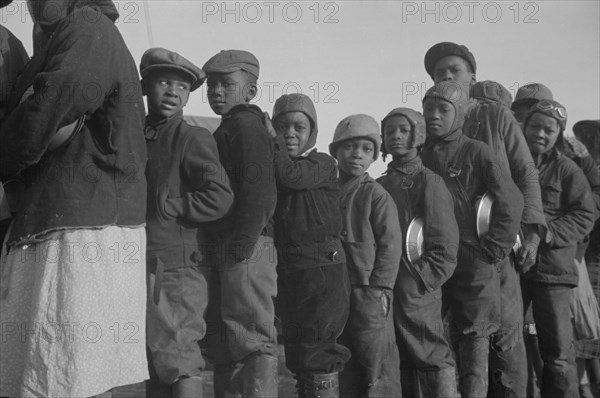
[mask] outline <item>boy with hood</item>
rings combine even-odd
[[[455,270],[459,239],[459,232],[454,213],[453,199],[444,182],[422,163],[419,153],[425,141],[425,120],[420,113],[408,108],[396,108],[389,112],[381,123],[381,132],[383,139],[382,151],[384,158],[389,154],[393,156],[385,175],[377,180],[391,195],[398,209],[400,225],[406,241],[410,223],[418,216],[423,219],[423,250],[418,260],[409,261],[409,252],[421,249],[409,245],[402,256],[394,290],[394,318],[401,361],[401,377],[403,394],[410,397],[418,396],[421,391],[424,398],[458,397],[455,372],[456,364],[449,344],[443,332],[442,309],[442,286]]]
[[[151,48],[144,53],[140,65],[143,92],[147,95],[148,111],[145,132],[148,157],[146,176],[148,183],[148,206],[146,219],[148,280],[147,323],[147,342],[151,363],[151,378],[147,385],[147,397],[202,397],[201,371],[206,367],[198,343],[203,339],[206,328],[204,313],[208,303],[208,262],[205,251],[207,240],[206,223],[223,217],[233,204],[233,194],[225,171],[219,161],[216,143],[208,130],[188,125],[183,119],[183,110],[191,93],[202,85],[205,76],[202,70],[177,53],[161,48]]]
[[[226,171],[234,193],[234,205],[225,217],[211,225],[212,242],[209,248],[218,268],[212,274],[210,303],[207,312],[207,355],[214,366],[214,388],[216,397],[223,397],[229,394],[241,394],[245,397],[277,397],[277,362],[278,354],[275,327],[274,298],[277,294],[276,258],[273,243],[273,231],[271,218],[275,209],[277,194],[274,176],[273,144],[263,120],[263,113],[259,107],[249,103],[257,95],[257,81],[259,73],[259,62],[252,53],[241,50],[224,50],[211,57],[202,68],[207,76],[207,96],[212,110],[223,119],[214,134],[220,159]]]
[[[144,124],[144,107],[136,65],[114,23],[119,14],[111,0],[40,0],[27,2],[31,15],[40,28],[43,44],[16,82],[14,99],[17,104],[0,126],[0,178],[20,174],[26,187],[8,237],[8,252],[2,262],[4,270],[0,295],[0,321],[33,330],[37,324],[42,331],[26,335],[17,333],[0,341],[0,396],[89,397],[104,393],[119,385],[137,383],[148,378],[145,331],[146,297],[145,265],[146,247],[145,222],[146,198]],[[58,149],[47,150],[58,129],[79,119],[85,115],[80,132]],[[19,100],[32,83],[34,92],[19,104]],[[80,327],[98,325],[88,332]],[[57,88],[50,97],[47,87]]]
[[[589,186],[583,173],[560,149],[567,118],[566,109],[556,101],[543,100],[534,104],[524,122],[525,138],[539,172],[545,215],[547,219],[548,235],[541,245],[537,262],[523,277],[524,283],[523,290],[524,304],[532,304],[534,319],[536,323],[541,354],[544,363],[541,387],[541,396],[546,397],[570,397],[578,395],[573,340],[573,328],[569,318],[571,289],[578,284],[578,272],[574,260],[577,250],[577,245],[592,229],[594,218],[594,204]]]
[[[490,373],[493,377],[491,384],[495,397],[526,396],[527,372],[526,354],[522,336],[523,316],[519,277],[517,271],[524,272],[534,264],[540,237],[544,235],[546,227],[543,213],[537,173],[518,124],[510,110],[505,104],[508,100],[502,89],[497,89],[494,84],[484,84],[480,89],[469,90],[476,82],[476,64],[475,57],[466,46],[450,42],[440,42],[431,47],[425,55],[425,68],[435,83],[443,81],[452,81],[463,86],[475,95],[466,111],[463,131],[466,136],[487,143],[499,161],[497,164],[503,176],[510,176],[522,193],[524,200],[524,208],[521,221],[521,230],[524,236],[523,244],[516,255],[509,255],[509,261],[504,263],[500,273],[501,291],[501,328],[491,336]],[[489,98],[494,90],[499,100],[490,102]],[[478,95],[477,91],[483,91],[484,95]]]
[[[316,111],[310,98],[301,94],[289,94],[279,98],[274,105],[272,134],[275,148],[275,174],[278,190],[277,206],[275,214],[275,238],[278,256],[278,278],[283,332],[287,367],[296,376],[299,397],[339,397],[338,373],[343,369],[350,356],[348,348],[337,342],[347,321],[350,289],[345,255],[340,239],[342,220],[338,204],[339,192],[335,160],[328,155],[317,151],[315,147],[318,131]]]
[[[424,165],[441,176],[444,180],[454,200],[454,211],[460,234],[456,271],[444,286],[444,304],[451,312],[451,332],[457,333],[459,374],[459,386],[462,397],[482,398],[488,393],[488,360],[490,335],[498,330],[500,319],[500,271],[505,264],[515,242],[523,208],[523,199],[513,182],[497,171],[498,160],[487,145],[463,135],[462,127],[468,102],[468,94],[463,85],[453,82],[445,81],[436,84],[426,92],[423,101],[424,116],[426,121],[427,137],[421,156]],[[494,196],[494,206],[487,235],[478,238],[474,202],[486,192]]]
[[[381,141],[378,123],[368,115],[359,114],[346,117],[337,125],[333,140],[329,147],[330,152],[338,161],[342,216],[342,241],[347,257],[347,263],[351,286],[350,303],[350,314],[341,340],[348,345],[352,355],[341,375],[340,385],[341,395],[345,397],[376,397],[387,398],[402,396],[399,370],[400,366],[393,321],[393,289],[403,248],[397,241],[402,237],[396,207],[389,193],[366,173],[369,167],[379,156]]]

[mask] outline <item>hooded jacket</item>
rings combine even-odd
[[[454,106],[456,115],[449,132],[442,137],[427,137],[421,156],[424,165],[443,178],[454,200],[455,216],[460,230],[460,243],[481,249],[489,261],[495,262],[504,258],[510,251],[515,242],[523,209],[523,198],[516,186],[498,167],[498,160],[486,144],[464,136],[462,129],[468,101],[468,97],[456,83],[450,82],[441,82],[432,87],[425,95],[424,101],[430,97],[449,102]],[[480,240],[477,235],[475,202],[487,192],[491,193],[495,200],[488,234]]]
[[[15,107],[0,128],[0,174],[3,178],[19,175],[26,186],[20,209],[15,218],[9,241],[13,243],[24,243],[42,239],[45,232],[70,228],[89,228],[113,225],[126,226],[142,226],[145,220],[146,198],[146,183],[144,175],[146,152],[143,132],[144,108],[136,65],[114,23],[119,14],[112,2],[104,0],[47,0],[31,2],[34,16],[47,40],[42,50],[36,54],[17,82],[15,89],[17,95],[10,101]],[[46,149],[58,129],[72,123],[83,115],[87,117],[82,130],[71,138],[69,143],[51,152]],[[18,105],[20,96],[33,84],[34,94]]]

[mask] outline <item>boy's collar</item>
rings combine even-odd
[[[251,111],[258,112],[262,115],[262,111],[257,105],[246,103],[242,103],[244,104],[239,104],[230,109],[228,113],[222,115],[222,119],[225,119],[232,116],[235,113],[240,111],[247,110]]]
[[[314,146],[306,150],[302,153],[297,156],[298,157],[305,157],[309,156],[310,153],[316,150],[316,146],[315,148]]]
[[[159,119],[153,123],[150,122],[150,118],[149,114],[146,118],[146,121],[144,129],[144,132],[146,140],[156,140],[158,136],[158,131],[165,127],[167,125],[174,121],[183,120],[183,112],[182,110],[168,118]]]

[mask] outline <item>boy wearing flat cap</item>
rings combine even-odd
[[[398,241],[401,237],[397,209],[389,193],[367,173],[368,168],[379,156],[381,141],[378,123],[369,115],[357,114],[342,119],[336,128],[333,140],[329,147],[330,153],[338,160],[342,216],[342,240],[346,253],[351,286],[350,301],[350,314],[341,340],[350,348],[352,355],[340,377],[341,397],[376,397],[389,398],[402,396],[399,371],[399,355],[395,339],[393,320],[393,290],[403,249]]]
[[[310,98],[302,94],[289,94],[278,98],[273,109],[273,129],[269,130],[273,137],[275,153],[275,169],[278,192],[277,205],[274,218],[278,261],[279,306],[281,315],[287,367],[296,377],[299,396],[313,396],[318,393],[325,397],[335,397],[339,396],[338,375],[351,355],[348,348],[338,342],[348,317],[349,296],[350,284],[346,267],[346,259],[340,238],[342,219],[339,204],[339,192],[336,161],[327,154],[318,152],[315,147],[318,132],[317,113]]]
[[[541,395],[545,397],[569,397],[578,396],[572,323],[569,318],[572,288],[578,285],[578,272],[574,259],[577,253],[577,246],[591,230],[594,220],[594,204],[589,184],[580,168],[561,152],[563,135],[567,119],[566,109],[558,102],[551,100],[541,100],[532,107],[524,123],[524,132],[526,140],[538,170],[545,215],[547,219],[548,231],[546,239],[541,243],[537,262],[523,277],[523,290],[524,304],[532,304],[534,319],[536,323],[541,355],[544,363],[541,387]]]
[[[183,110],[191,92],[200,87],[204,80],[204,72],[179,54],[162,48],[151,48],[144,53],[140,65],[143,92],[147,95],[148,113],[145,130],[148,158],[146,173],[148,183],[147,232],[148,297],[147,304],[147,345],[150,356],[151,380],[147,383],[148,397],[197,397],[202,395],[201,371],[206,367],[198,342],[204,338],[206,328],[204,315],[208,302],[207,254],[205,249],[208,244],[207,223],[219,219],[225,215],[233,203],[233,195],[226,173],[220,163],[216,144],[210,132],[203,128],[188,125],[183,119]]]
[[[425,141],[425,120],[420,113],[408,108],[396,108],[389,112],[381,122],[383,144],[382,151],[384,159],[389,153],[393,157],[384,176],[377,180],[390,194],[396,205],[406,249],[403,253],[394,289],[394,318],[396,337],[401,359],[401,378],[403,395],[407,397],[419,396],[420,392],[426,397],[457,397],[456,365],[449,342],[444,334],[442,316],[442,285],[450,278],[456,267],[459,233],[454,213],[453,200],[443,180],[422,164],[419,154]],[[413,220],[419,218],[423,221],[423,240],[422,253],[418,241],[409,241],[413,232],[409,230]]]
[[[259,107],[250,103],[257,93],[257,81],[259,73],[259,62],[253,54],[240,50],[228,50],[217,53],[202,66],[207,75],[207,92],[210,108],[223,119],[214,134],[221,160],[231,182],[235,197],[232,211],[212,227],[217,268],[213,275],[213,280],[207,337],[208,356],[215,366],[214,375],[215,396],[222,397],[228,394],[241,394],[245,397],[277,397],[277,344],[274,323],[274,298],[277,294],[276,256],[273,241],[272,217],[275,209],[277,194],[274,173],[273,142],[266,128],[263,113]]]
[[[466,109],[469,102],[468,93],[463,85],[453,82],[445,81],[436,84],[426,92],[423,101],[424,116],[426,123],[427,137],[421,156],[424,165],[441,176],[444,180],[454,200],[454,211],[460,234],[456,271],[443,287],[444,304],[451,314],[451,331],[458,342],[459,385],[461,397],[484,398],[488,392],[488,356],[490,349],[489,336],[498,330],[500,319],[500,278],[499,271],[507,261],[517,236],[523,205],[523,199],[514,183],[498,174],[497,159],[486,144],[465,136],[462,131]],[[488,233],[479,238],[474,202],[487,192],[495,198]]]
[[[492,387],[495,395],[500,398],[512,393],[516,396],[526,396],[527,368],[525,348],[522,337],[523,315],[519,277],[517,271],[524,272],[534,264],[540,239],[544,235],[546,227],[543,213],[537,173],[520,128],[509,108],[505,106],[501,88],[498,92],[498,101],[490,101],[477,93],[483,91],[484,97],[488,97],[493,86],[489,84],[479,88],[474,87],[476,80],[476,59],[466,46],[450,42],[442,42],[430,47],[425,56],[425,68],[435,83],[443,81],[451,81],[464,86],[477,96],[469,104],[465,116],[463,131],[466,136],[486,143],[491,147],[498,160],[496,166],[504,178],[512,178],[523,196],[525,205],[521,220],[521,230],[524,236],[523,244],[516,255],[509,255],[509,263],[503,263],[503,268],[500,273],[501,281],[501,313],[502,319],[499,331],[491,336],[490,374],[500,375],[493,378]]]

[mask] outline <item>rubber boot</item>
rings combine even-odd
[[[244,360],[243,372],[243,398],[277,398],[278,394],[278,358],[270,355],[262,354],[250,356]]]
[[[298,377],[298,398],[339,398],[339,387],[338,374],[336,371],[335,373],[319,374],[308,373],[302,374]]]
[[[419,386],[419,378],[417,374],[417,369],[413,368],[401,368],[400,371],[401,379],[401,383],[402,393],[403,397],[421,397],[421,394]]]
[[[421,388],[421,393],[420,397],[425,398],[456,398],[460,397],[457,388],[457,384],[456,371],[454,367],[450,367],[437,371],[419,371],[419,380]]]
[[[150,378],[149,380],[146,380],[145,385],[146,398],[171,398],[172,394],[171,385],[169,384],[160,384],[157,379]]]
[[[203,381],[201,377],[197,376],[198,377],[192,377],[182,378],[175,382],[172,386],[172,398],[202,398],[203,394]]]
[[[227,364],[225,365],[217,365],[214,367],[213,380],[213,389],[215,398],[240,398],[242,397],[241,364]]]
[[[459,341],[459,387],[462,398],[479,398],[486,397],[488,392],[488,372],[489,342],[487,338],[465,338]]]

